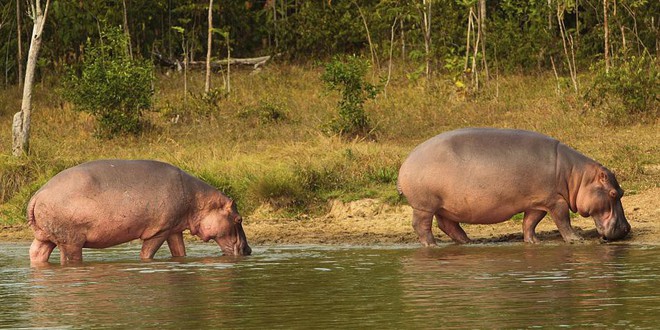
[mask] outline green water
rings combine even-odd
[[[219,257],[218,247],[211,244],[188,244],[189,257],[174,260],[167,257],[167,248],[162,248],[154,262],[139,262],[139,244],[131,244],[104,250],[85,250],[83,266],[63,267],[57,265],[57,249],[52,259],[52,267],[31,269],[27,260],[28,244],[4,244],[0,246],[0,327],[19,328],[233,328],[272,329],[348,328],[425,329],[448,328],[529,328],[550,327],[657,328],[660,323],[660,247],[632,245],[551,245],[532,246],[520,244],[486,245],[448,245],[433,249],[424,249],[416,246],[372,247],[276,246],[255,247],[252,256],[240,258]]]

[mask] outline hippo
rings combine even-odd
[[[458,223],[481,224],[492,224],[506,221],[516,214],[523,212],[523,236],[526,243],[539,243],[534,229],[546,214],[550,214],[564,240],[568,243],[582,239],[571,226],[569,211],[576,212],[585,217],[592,216],[599,234],[605,240],[623,239],[631,230],[621,203],[623,192],[613,173],[600,164],[555,139],[531,131],[489,128],[467,128],[442,133],[422,143],[414,149],[403,163],[399,172],[397,186],[399,193],[405,196],[413,210],[413,227],[423,246],[437,245],[431,230],[434,215],[439,228],[455,242],[466,243],[470,240]]]
[[[27,208],[27,220],[35,235],[29,253],[32,263],[45,263],[57,245],[61,253],[61,264],[82,262],[82,248],[105,248],[138,239],[143,241],[140,255],[141,259],[151,260],[165,240],[173,257],[186,256],[182,232],[188,230],[206,242],[214,239],[225,255],[247,255],[251,253],[242,225],[242,220],[233,201],[218,190],[178,168],[163,162],[148,160],[97,160],[81,164],[62,171],[51,179],[32,196]]]

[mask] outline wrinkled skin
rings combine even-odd
[[[556,140],[530,131],[483,128],[473,128],[447,132],[431,138],[414,149],[402,165],[399,172],[398,189],[407,199],[413,210],[413,226],[422,244],[426,246],[436,244],[431,230],[434,215],[440,229],[456,242],[465,243],[470,240],[458,223],[491,224],[506,221],[516,214],[524,211],[523,230],[525,242],[535,243],[539,241],[534,229],[546,214],[550,214],[566,243],[582,239],[570,225],[569,210],[594,219],[598,233],[606,240],[623,239],[630,231],[630,226],[625,216],[621,202],[623,192],[613,174],[603,166]]]
[[[34,194],[28,205],[27,216],[35,237],[30,249],[31,263],[46,263],[55,246],[60,248],[62,264],[82,261],[82,248],[105,248],[140,238],[143,242],[140,255],[141,259],[151,259],[162,244],[166,241],[173,257],[186,256],[182,232],[188,230],[205,241],[215,240],[225,255],[247,255],[251,253],[242,226],[242,220],[233,201],[213,187],[173,166],[162,162],[143,160],[100,160],[86,163],[65,170],[55,176]]]

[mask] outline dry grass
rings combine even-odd
[[[74,111],[60,101],[52,87],[37,86],[33,118],[30,157],[17,160],[10,156],[10,119],[18,107],[20,94],[16,89],[0,93],[0,139],[5,142],[0,158],[0,178],[4,195],[0,209],[0,223],[23,222],[23,208],[32,192],[61,169],[88,160],[103,158],[142,158],[163,160],[179,166],[216,186],[238,200],[243,214],[249,214],[266,202],[283,215],[321,214],[328,211],[328,199],[354,200],[367,197],[396,202],[395,180],[399,165],[411,149],[420,142],[443,131],[465,126],[487,126],[529,129],[553,136],[604,164],[617,173],[624,189],[634,192],[659,186],[660,138],[657,122],[623,126],[605,126],[596,111],[584,108],[581,101],[570,94],[556,95],[553,76],[512,76],[490,81],[476,99],[471,99],[447,81],[440,79],[426,88],[423,82],[408,81],[403,73],[396,73],[386,93],[365,105],[375,128],[373,138],[348,140],[323,134],[323,128],[333,117],[338,96],[325,91],[320,80],[321,68],[289,65],[272,65],[259,72],[239,71],[232,76],[232,92],[229,98],[221,98],[215,102],[203,101],[199,95],[203,85],[202,74],[193,73],[188,87],[193,93],[184,107],[181,74],[158,75],[154,111],[146,115],[152,124],[142,135],[103,140],[94,137],[94,120],[86,115]],[[222,86],[222,79],[217,75],[214,86]]]

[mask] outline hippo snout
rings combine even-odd
[[[246,244],[239,244],[234,246],[234,255],[240,255],[244,256],[251,255],[252,249]]]
[[[603,235],[603,239],[607,241],[612,241],[622,239],[626,237],[630,233],[631,229],[630,225],[624,217],[622,221],[618,221],[615,226],[613,226],[611,230]]]

